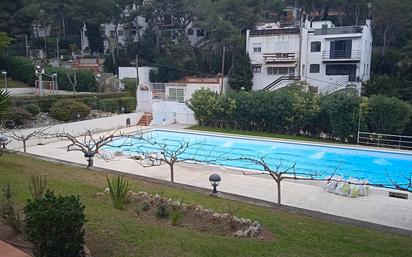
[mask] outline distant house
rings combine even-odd
[[[270,23],[257,25],[256,29],[247,31],[246,39],[247,43],[246,50],[250,57],[254,75],[253,82],[253,90],[275,90],[296,82],[300,83],[304,82],[316,88],[321,92],[327,94],[346,87],[353,87],[359,90],[363,81],[369,80],[370,76],[372,45],[372,36],[370,20],[366,20],[366,24],[361,26],[352,26],[336,27],[331,21],[311,22],[307,20],[302,23],[298,20],[304,20],[297,11],[288,13],[287,22]]]

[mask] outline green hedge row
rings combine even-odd
[[[355,141],[358,129],[360,103],[361,105],[361,131],[391,134],[412,134],[412,105],[397,98],[378,95],[373,95],[369,98],[365,97],[361,98],[354,92],[337,92],[327,96],[323,96],[310,92],[303,92],[301,88],[295,87],[289,87],[273,92],[256,91],[248,92],[232,92],[221,96],[209,90],[200,90],[194,93],[189,103],[189,107],[194,111],[195,117],[201,126],[218,127],[269,132],[285,134],[301,134],[314,136],[327,135],[331,138],[343,141]]]
[[[25,106],[31,104],[39,106],[42,112],[48,112],[52,105],[56,102],[67,99],[71,99],[76,100],[83,103],[87,105],[93,109],[101,109],[106,111],[110,111],[118,109],[122,107],[126,109],[125,112],[130,112],[134,110],[136,106],[136,97],[130,97],[129,92],[124,92],[122,93],[116,93],[94,94],[61,95],[47,96],[26,96],[10,97],[11,105],[18,106]],[[122,105],[117,107],[108,108],[109,104],[106,102],[111,102],[113,107],[114,104]]]
[[[46,73],[51,74],[56,73],[59,89],[62,90],[73,91],[73,87],[69,81],[68,76],[74,81],[74,74],[76,74],[77,85],[76,90],[78,92],[96,92],[97,90],[95,75],[92,71],[86,70],[74,70],[62,68],[58,68],[48,67],[46,69]],[[16,80],[24,82],[33,87],[36,79],[34,66],[32,60],[24,57],[18,56],[12,56],[10,57],[0,57],[0,68],[7,70],[9,76]],[[42,79],[46,80],[50,80],[52,79],[46,76]]]

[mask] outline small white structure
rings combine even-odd
[[[331,21],[311,22],[297,22],[300,15],[297,11],[290,17],[291,23],[271,23],[257,25],[255,30],[247,30],[246,43],[246,50],[250,57],[254,74],[253,83],[253,90],[275,90],[296,82],[304,82],[317,88],[319,92],[328,93],[350,86],[355,87],[359,90],[363,81],[369,80],[370,76],[372,45],[372,36],[370,20],[366,20],[366,24],[361,26],[354,26],[336,27]]]
[[[196,124],[193,112],[187,107],[186,103],[196,91],[203,89],[209,89],[214,92],[219,92],[223,89],[224,91],[227,83],[221,78],[208,78],[186,77],[184,79],[168,83],[140,83],[137,93],[137,111],[144,112],[152,112],[153,118],[152,125],[164,125],[176,123],[183,124]]]
[[[122,90],[124,89],[124,85],[122,81],[123,79],[128,78],[135,79],[137,83],[138,74],[137,76],[137,74],[136,67],[119,67],[118,69],[119,83],[119,89]]]

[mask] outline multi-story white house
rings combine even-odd
[[[370,76],[372,45],[372,37],[370,20],[367,20],[365,25],[359,26],[352,26],[336,27],[330,21],[312,22],[297,22],[285,27],[280,23],[258,25],[255,30],[247,31],[246,50],[250,57],[254,74],[253,83],[253,90],[275,90],[296,82],[305,82],[311,86],[316,87],[318,91],[327,94],[346,87],[355,87],[359,90],[363,81],[369,80]]]

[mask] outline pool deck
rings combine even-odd
[[[372,189],[368,197],[349,198],[329,193],[317,183],[304,183],[293,181],[283,181],[282,186],[282,203],[286,205],[338,216],[412,231],[412,193],[407,200],[388,197],[388,189]],[[209,189],[210,185],[208,178],[211,173],[220,173],[222,181],[218,188],[220,191],[272,202],[277,202],[277,192],[276,185],[272,179],[266,175],[248,176],[243,174],[238,170],[214,166],[182,163],[176,163],[175,168],[175,181],[179,183]],[[135,161],[123,156],[111,161],[95,158],[94,166],[166,181],[170,180],[169,166],[166,165],[144,168]],[[30,145],[27,152],[41,156],[82,164],[86,164],[82,152],[66,152],[68,143],[64,141],[55,141],[41,145]],[[183,126],[173,125],[159,128],[178,130],[183,130]],[[135,126],[121,131],[128,132],[138,131]],[[20,150],[20,146],[14,142],[9,148]]]

